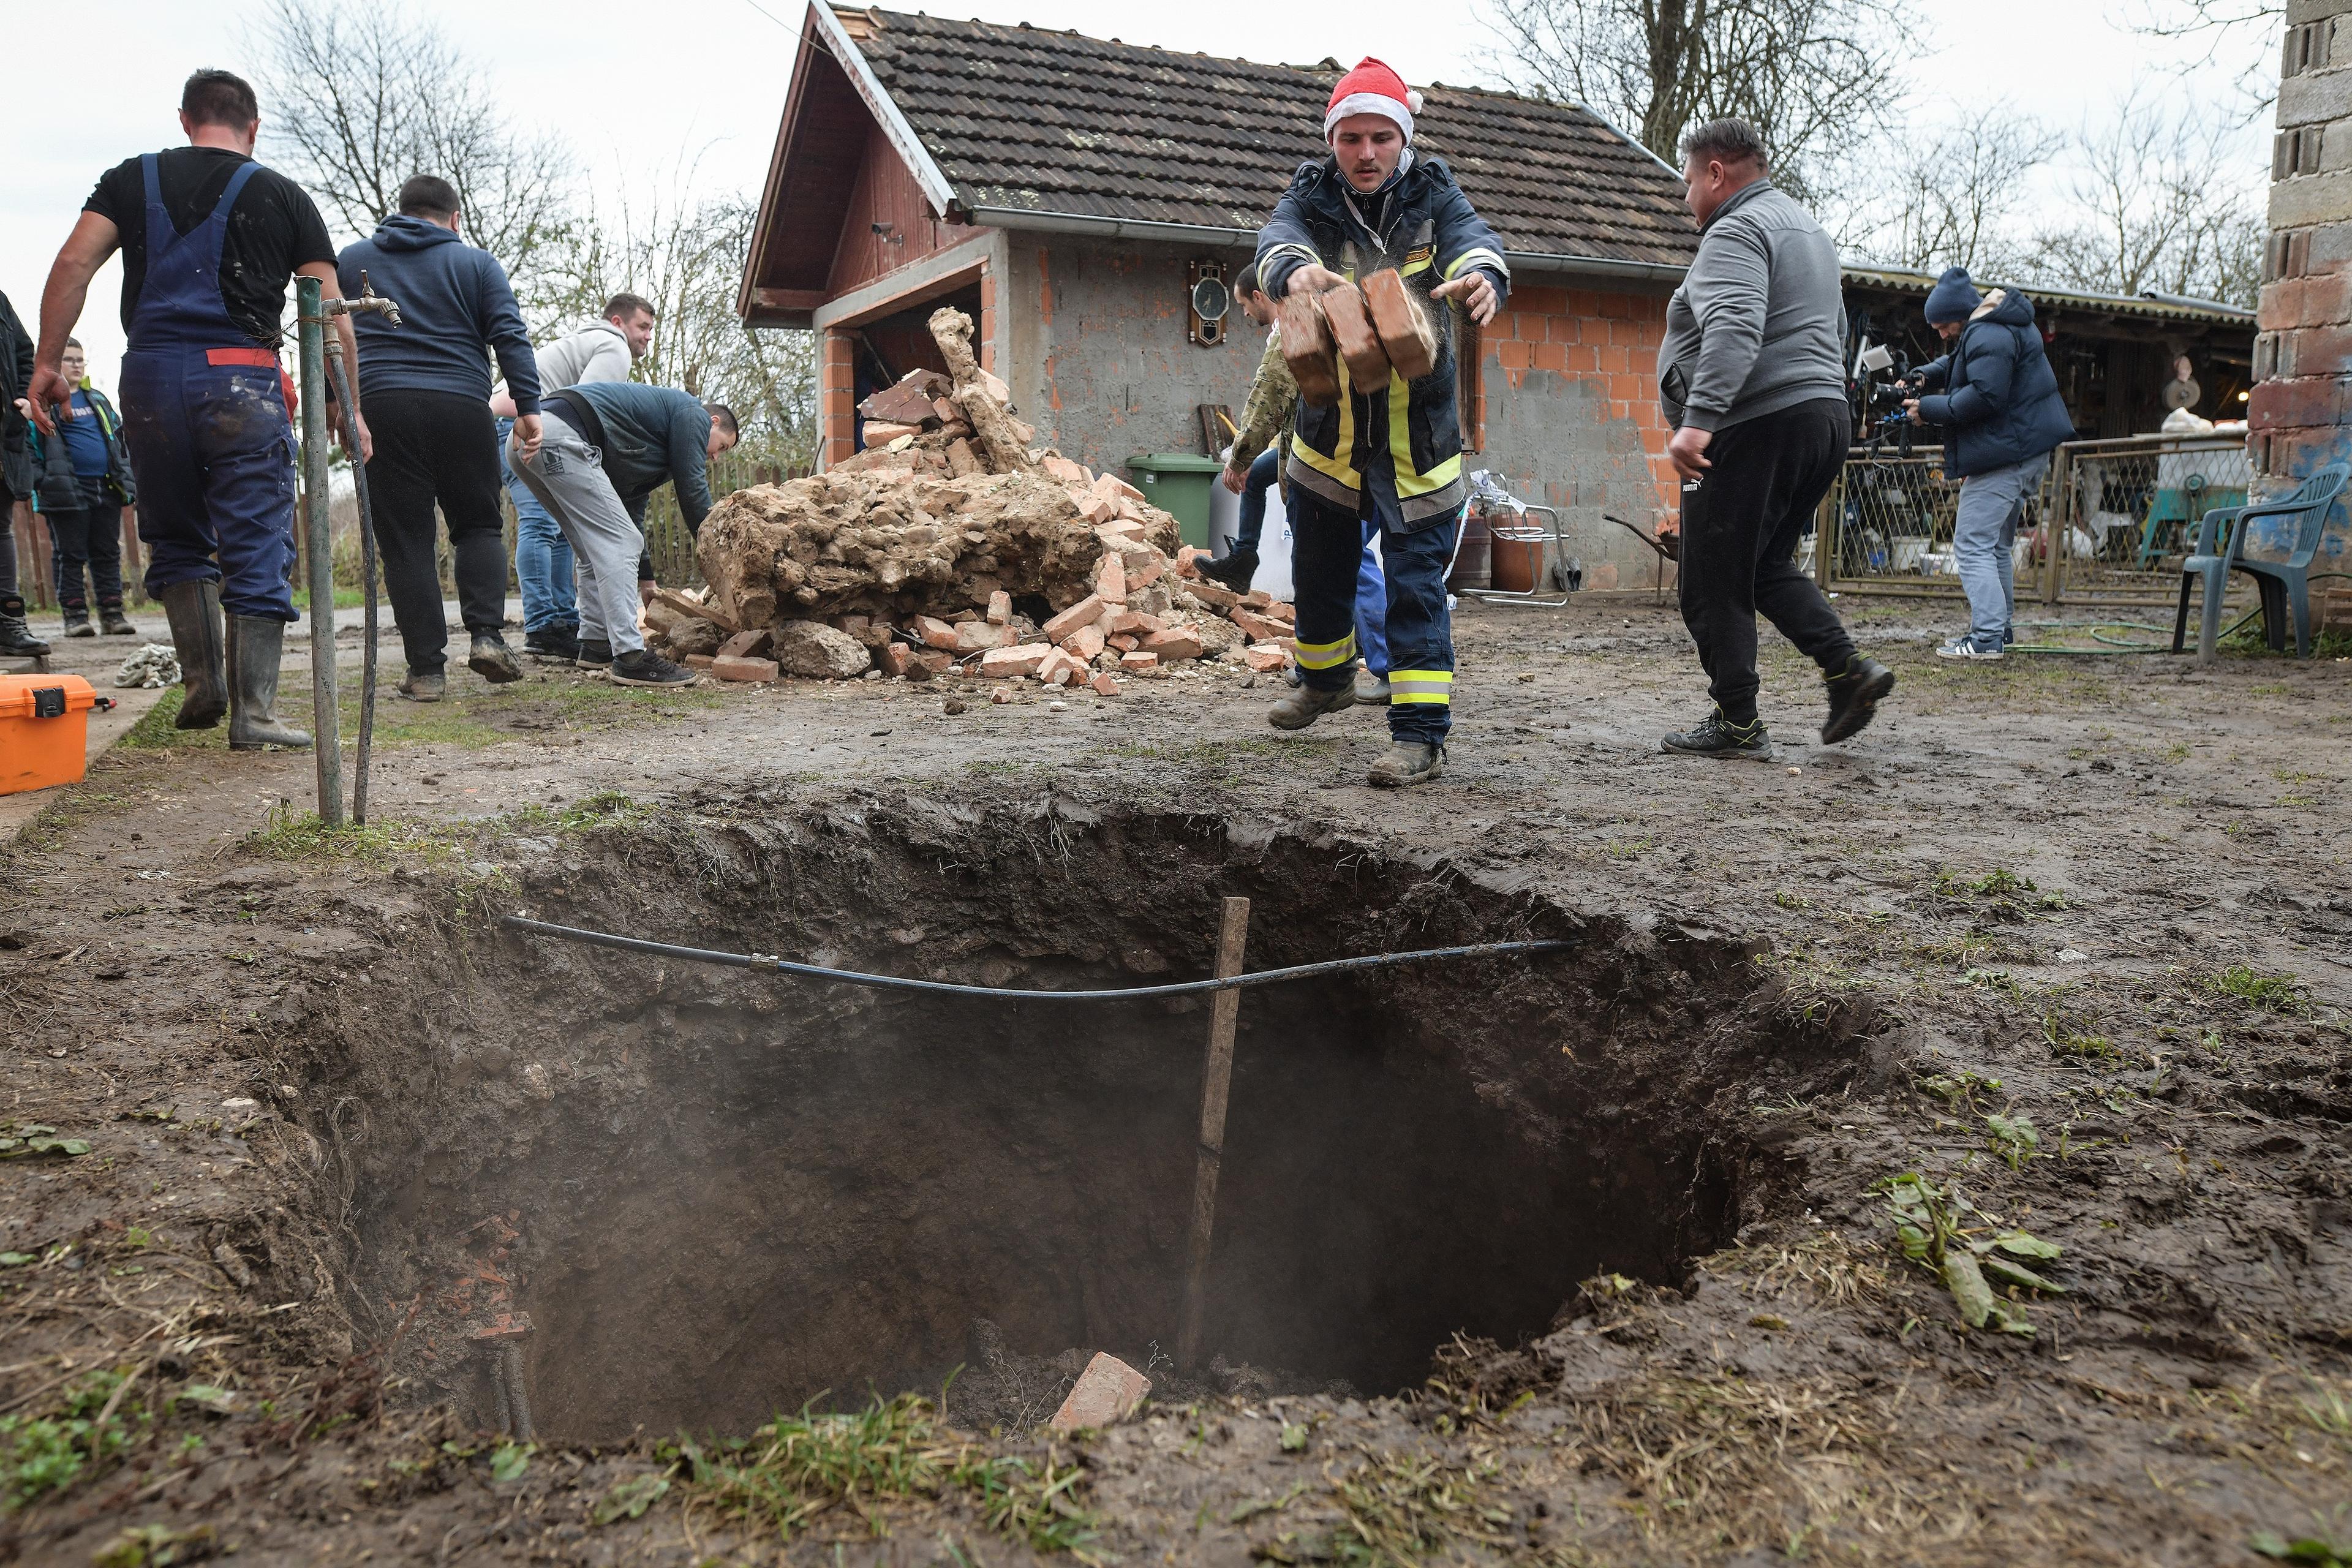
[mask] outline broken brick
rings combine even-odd
[[[1125,605],[1129,578],[1122,557],[1117,551],[1107,551],[1094,578],[1094,596],[1108,604]]]
[[[1295,626],[1296,616],[1296,607],[1294,604],[1282,601],[1276,601],[1267,606],[1265,613],[1271,618],[1288,626]]]
[[[1106,604],[1098,595],[1090,595],[1051,617],[1043,629],[1048,642],[1057,643],[1071,635],[1080,626],[1094,623],[1101,617]]]
[[[1000,590],[989,594],[984,618],[991,624],[1003,626],[1010,623],[1012,613],[1012,604],[1009,593]]]
[[[956,628],[955,650],[962,654],[1002,647],[1017,641],[1017,635],[1011,626],[992,624],[984,620],[976,620],[960,624]]]
[[[1271,595],[1263,590],[1253,590],[1242,595],[1242,605],[1253,609],[1263,610],[1267,608],[1275,602]]]
[[[1220,584],[1203,578],[1189,578],[1185,588],[1196,599],[1204,604],[1224,610],[1231,610],[1241,604],[1242,595]]]
[[[1127,611],[1112,616],[1105,630],[1108,636],[1143,636],[1163,629],[1166,623],[1157,616],[1139,611]]]
[[[928,616],[918,616],[912,618],[911,629],[926,647],[952,651],[957,647],[957,631],[952,625],[940,618]]]
[[[713,658],[709,672],[719,679],[743,682],[767,682],[775,680],[779,673],[779,664],[772,659],[731,656],[722,653]]]
[[[1230,619],[1234,626],[1255,641],[1268,641],[1290,635],[1293,628],[1266,616],[1244,607],[1235,607],[1230,613]]]
[[[1263,673],[1282,670],[1289,663],[1289,656],[1283,648],[1271,642],[1254,644],[1243,650],[1244,662],[1253,670]]]
[[[951,653],[932,649],[926,649],[916,654],[915,661],[917,665],[935,675],[942,675],[953,668],[956,661]]]
[[[1140,672],[1154,670],[1160,662],[1156,653],[1139,650],[1123,654],[1120,660],[1121,668],[1129,670]]]
[[[917,662],[913,650],[904,644],[893,642],[883,647],[878,652],[878,665],[886,677],[895,679],[907,675],[911,668],[921,668]]]
[[[982,678],[998,679],[1034,673],[1048,657],[1057,651],[1045,645],[1031,644],[992,649],[982,654],[978,668]]]
[[[1133,485],[1111,473],[1107,472],[1097,475],[1092,487],[1095,493],[1110,501],[1115,509],[1124,502],[1130,501],[1140,506],[1146,500],[1143,493]]]
[[[1049,476],[1064,485],[1086,489],[1090,487],[1094,477],[1080,464],[1054,453],[1043,458],[1042,466]]]
[[[711,668],[716,656],[709,655],[694,654],[685,656],[682,661],[688,668],[706,671]]]
[[[1063,647],[1078,658],[1089,662],[1103,650],[1106,639],[1098,626],[1089,625],[1081,626],[1062,643]]]
[[[1114,697],[1120,695],[1120,689],[1115,678],[1107,672],[1094,674],[1090,684],[1092,689],[1098,696]]]
[[[1140,647],[1140,640],[1135,636],[1123,634],[1106,637],[1106,647],[1123,654],[1134,651]]]
[[[1164,559],[1154,558],[1144,562],[1137,568],[1123,568],[1127,587],[1131,590],[1147,586],[1160,579],[1166,570]]]
[[[922,426],[868,420],[863,425],[863,435],[866,450],[887,447],[891,443],[903,438],[910,438],[921,433]]]
[[[729,638],[721,645],[716,657],[749,659],[756,659],[772,645],[773,636],[770,629],[762,627],[739,633]]]
[[[1195,632],[1187,627],[1169,627],[1147,637],[1142,643],[1143,650],[1155,656],[1163,662],[1200,658],[1203,651],[1203,645]]]

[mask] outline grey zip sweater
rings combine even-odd
[[[1659,360],[1661,401],[1672,425],[1714,431],[1818,398],[1845,398],[1843,355],[1845,327],[1838,258],[1833,243],[1811,216],[1769,181],[1759,180],[1732,195],[1709,218],[1684,282],[1671,298]]]

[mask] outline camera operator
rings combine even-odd
[[[1926,301],[1925,317],[1948,346],[1948,353],[1920,368],[1921,395],[1905,403],[1913,421],[1945,430],[1945,472],[1961,481],[1954,538],[1954,558],[1972,612],[1970,631],[1937,649],[1940,657],[1959,659],[1999,659],[2010,640],[2013,605],[2013,540],[2025,497],[2038,487],[2053,449],[2073,435],[2073,426],[2044,350],[2030,298],[2012,289],[1980,297],[1964,268],[1953,267],[1943,273]]]

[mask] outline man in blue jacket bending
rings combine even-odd
[[[1961,481],[1954,538],[1954,555],[1971,611],[1971,630],[1937,648],[1941,658],[1998,660],[2009,640],[2013,611],[2013,542],[2025,498],[2037,490],[2053,448],[2073,435],[2073,421],[2062,400],[2028,297],[2016,289],[1979,295],[1965,268],[1955,266],[1942,274],[1925,304],[1927,319],[1950,348],[1921,370],[1924,395],[1906,405],[1914,421],[1941,426],[1946,433],[1945,472]]]
[[[518,412],[514,436],[526,451],[535,449],[540,437],[540,389],[533,350],[507,277],[497,259],[460,240],[459,195],[446,180],[421,174],[402,185],[396,213],[384,218],[373,237],[344,248],[337,261],[345,294],[357,297],[362,279],[399,305],[404,321],[394,329],[373,314],[359,317],[359,394],[375,442],[366,470],[389,596],[408,665],[400,695],[416,701],[436,701],[444,695],[447,632],[436,562],[436,502],[447,521],[459,606],[471,640],[468,665],[493,683],[518,680],[524,671],[502,638],[507,574],[497,425],[488,406],[494,353]]]
[[[520,421],[508,447],[513,470],[557,523],[573,550],[579,583],[578,666],[606,670],[617,685],[663,686],[690,683],[695,673],[648,650],[637,624],[640,608],[637,574],[646,503],[662,484],[673,483],[680,513],[689,531],[697,532],[713,506],[708,481],[708,460],[734,447],[740,435],[735,415],[723,404],[701,402],[684,391],[629,381],[578,384],[548,394],[544,438],[525,448]]]

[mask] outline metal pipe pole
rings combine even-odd
[[[310,601],[314,750],[319,817],[328,827],[341,827],[344,822],[337,707],[327,408],[331,395],[324,362],[323,332],[330,323],[323,311],[321,283],[315,278],[298,279],[298,308],[302,434],[303,504]]]
[[[352,797],[352,821],[362,826],[366,822],[378,660],[379,609],[377,552],[365,463],[361,459],[355,391],[342,358],[339,335],[326,339],[324,348],[339,393],[344,447],[352,463],[359,522],[361,563],[364,598],[362,691]]]
[[[1190,1375],[1197,1364],[1205,1312],[1205,1278],[1210,1259],[1216,1194],[1220,1176],[1239,1000],[1238,988],[1213,993],[1211,1028],[1204,1066],[1193,1211],[1189,1239],[1187,1272],[1176,1358],[1179,1370]],[[1251,904],[1247,898],[1229,897],[1224,900],[1216,961],[1216,977],[1226,978],[1241,973]]]

